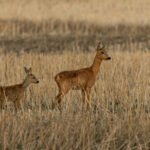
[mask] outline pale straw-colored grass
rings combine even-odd
[[[72,149],[106,149],[104,150],[112,149],[148,149],[150,145],[150,136],[149,132],[150,128],[149,102],[150,96],[149,82],[150,76],[150,71],[149,67],[150,61],[150,52],[139,51],[135,52],[107,51],[112,58],[112,61],[104,61],[101,66],[100,72],[91,93],[91,103],[92,107],[91,112],[86,111],[86,107],[82,110],[82,103],[80,91],[70,91],[68,95],[66,95],[62,102],[63,111],[61,115],[58,109],[51,111],[51,105],[52,101],[56,95],[58,90],[54,79],[55,74],[63,70],[77,69],[83,67],[88,66],[92,63],[95,53],[69,53],[65,51],[63,55],[57,54],[40,54],[30,53],[28,54],[23,52],[18,55],[14,54],[1,54],[0,64],[0,85],[9,85],[21,82],[25,76],[23,68],[25,66],[32,66],[33,72],[40,82],[38,85],[33,85],[26,91],[27,99],[27,105],[24,107],[22,99],[22,107],[16,116],[14,113],[14,108],[12,102],[7,102],[7,107],[0,115],[0,149],[17,149],[21,150],[42,149],[48,150],[49,149],[65,149],[63,150]]]

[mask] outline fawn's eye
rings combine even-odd
[[[104,52],[101,52],[101,54],[104,54]]]

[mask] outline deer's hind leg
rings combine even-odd
[[[60,112],[61,110],[61,102],[63,97],[63,93],[60,92],[55,98],[55,102],[53,104],[53,109],[54,109],[56,104],[59,104],[58,109],[59,107]]]
[[[54,109],[57,103],[59,106],[60,107],[58,107],[61,112],[61,103],[62,99],[64,96],[65,95],[68,93],[69,89],[69,88],[65,82],[62,84],[56,83],[58,84],[59,92],[57,96],[55,98],[54,102],[52,104],[52,109]]]

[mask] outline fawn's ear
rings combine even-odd
[[[28,73],[28,70],[25,66],[24,69],[25,73]]]
[[[30,67],[28,70],[29,74],[30,73],[32,72],[32,68]]]
[[[99,42],[97,48],[97,50],[103,50],[105,47],[105,45],[101,42]]]
[[[28,70],[25,66],[24,68],[24,71],[28,74],[32,72],[32,68],[30,67]]]

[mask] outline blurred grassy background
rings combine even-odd
[[[150,49],[150,13],[149,9],[150,5],[150,0],[131,0],[133,1],[127,0],[126,1],[120,0],[115,0],[117,1],[109,0],[105,1],[101,0],[85,1],[76,0],[76,1],[71,0],[71,1],[64,0],[60,1],[48,0],[43,1],[41,0],[31,0],[33,1],[24,0],[20,1],[20,0],[4,0],[0,2],[0,46],[4,48],[4,50],[9,51],[20,51],[20,49],[24,49],[25,51],[48,52],[63,51],[67,46],[69,50],[73,46],[69,43],[73,43],[79,47],[82,45],[85,47],[80,49],[86,51],[90,50],[90,46],[94,46],[99,40],[103,39],[107,45],[113,45],[113,49]]]
[[[129,24],[138,25],[149,25],[150,23],[150,16],[149,7],[150,3],[149,0],[131,0],[133,1],[128,0],[124,1],[125,0],[106,0],[108,1],[100,0],[92,0],[94,1],[86,0],[74,0],[76,1],[70,0],[71,1],[65,0],[60,1],[58,0],[44,0],[46,1],[38,0],[21,0],[23,1],[17,0],[1,0],[0,3],[0,18],[6,20],[14,19],[19,20],[28,20],[37,22],[40,21],[44,21],[50,19],[66,21],[74,21],[72,22],[84,21],[88,23],[91,23],[103,25]]]

